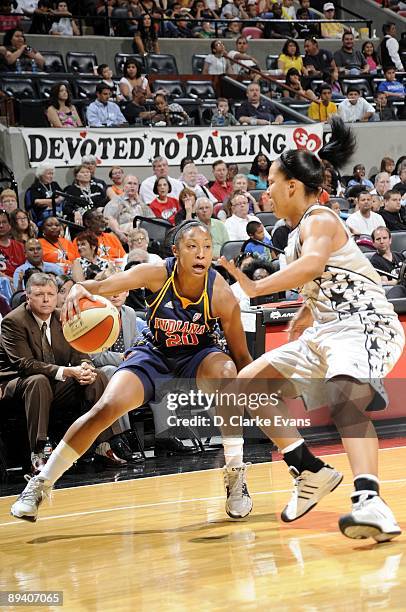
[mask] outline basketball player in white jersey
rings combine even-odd
[[[247,387],[252,379],[270,379],[283,397],[302,396],[308,407],[317,399],[318,406],[328,405],[348,456],[354,477],[351,512],[339,519],[339,528],[344,535],[354,539],[371,537],[380,542],[390,540],[402,533],[392,513],[380,496],[378,474],[378,440],[367,411],[386,408],[385,391],[381,382],[398,360],[404,347],[404,333],[392,306],[387,300],[378,274],[353,241],[347,228],[333,211],[316,203],[323,183],[323,165],[315,155],[303,150],[291,150],[283,153],[269,170],[269,192],[276,216],[288,219],[293,228],[285,251],[288,265],[284,270],[256,282],[249,279],[231,263],[222,258],[221,263],[240,284],[243,291],[251,297],[299,288],[306,301],[290,326],[290,343],[265,354],[241,370],[238,376]],[[317,465],[298,435],[282,452],[296,483],[294,494],[282,514],[283,521],[295,521],[340,483],[339,474],[321,462]],[[328,161],[338,168],[350,157],[355,147],[354,136],[340,119],[332,117],[332,140],[319,151],[319,158]],[[277,427],[262,427],[270,438],[278,438]],[[255,412],[260,416],[269,416],[269,406]]]

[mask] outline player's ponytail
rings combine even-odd
[[[318,157],[331,163],[335,169],[339,169],[345,164],[355,151],[356,145],[356,139],[353,132],[343,121],[338,115],[332,115],[330,119],[332,130],[330,141],[319,150]]]
[[[318,194],[323,184],[324,178],[324,168],[321,160],[325,160],[331,163],[336,170],[347,162],[355,150],[356,143],[355,138],[350,128],[337,116],[332,116],[331,120],[332,132],[330,142],[321,148],[317,156],[307,151],[301,150],[290,150],[283,152],[278,161],[282,171],[288,179],[296,179],[304,184],[306,195]]]

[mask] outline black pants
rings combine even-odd
[[[69,378],[65,381],[52,380],[44,375],[40,374],[18,379],[17,385],[15,379],[12,383],[15,390],[12,397],[23,401],[25,408],[29,441],[31,451],[36,451],[38,443],[45,440],[48,436],[48,428],[51,411],[60,411],[69,409],[75,419],[90,409],[101,397],[107,384],[107,380],[103,373],[99,373],[94,383],[82,386],[74,378]],[[5,397],[11,397],[7,392],[7,385],[5,389]]]

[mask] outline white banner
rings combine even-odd
[[[192,157],[197,164],[208,165],[220,158],[227,163],[250,162],[259,152],[263,152],[269,159],[276,159],[285,149],[298,148],[315,152],[322,146],[323,124],[317,124],[278,126],[211,128],[96,128],[92,129],[20,128],[25,142],[30,166],[35,167],[42,163],[47,162],[56,167],[69,167],[79,165],[84,155],[95,155],[100,166],[116,165],[146,167],[151,166],[153,159],[158,156],[166,157],[170,166],[177,166],[184,157]]]

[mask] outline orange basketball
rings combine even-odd
[[[100,352],[109,348],[114,344],[118,337],[120,329],[119,313],[115,306],[113,306],[109,300],[100,296],[94,296],[97,301],[93,301],[87,298],[81,298],[79,302],[81,311],[80,316],[75,318],[72,322],[66,322],[63,327],[63,333],[66,340],[77,350],[81,352],[90,354]]]

